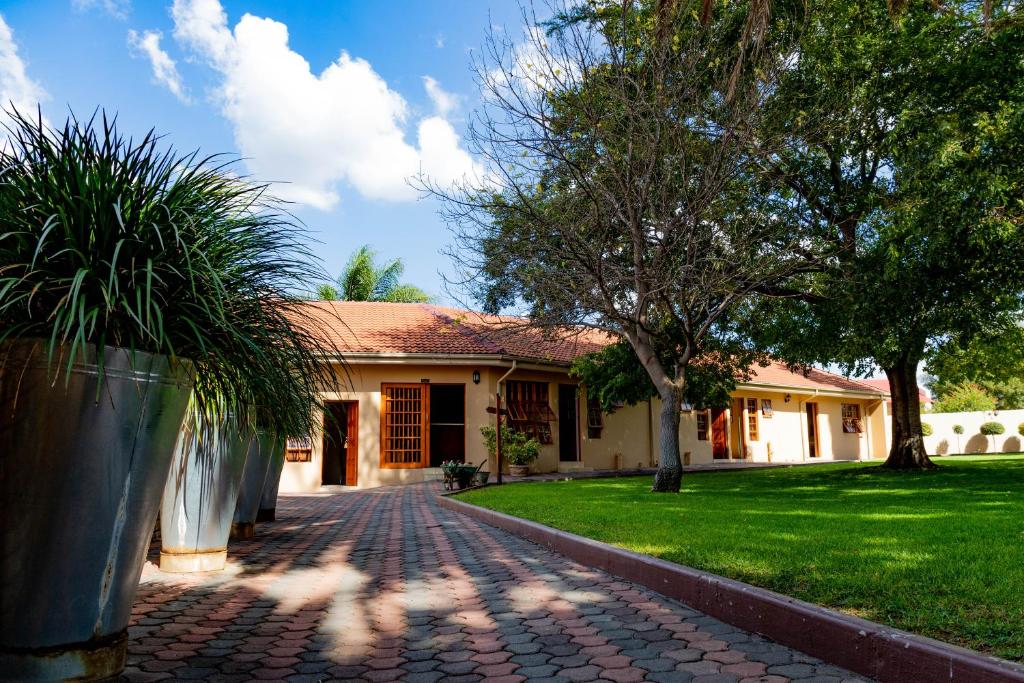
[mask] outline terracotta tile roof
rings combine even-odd
[[[309,302],[330,340],[343,354],[492,355],[568,366],[578,356],[599,350],[615,340],[612,336],[596,330],[568,328],[557,333],[530,325],[526,319],[509,316],[494,316],[471,311],[434,305],[373,302]],[[789,371],[783,363],[773,362],[768,366],[754,368],[751,382],[797,388],[879,393],[877,389],[866,384],[818,369],[812,369],[807,373]]]
[[[598,350],[611,341],[608,335],[588,329],[568,329],[555,333],[532,326],[524,319],[506,316],[496,316],[434,305],[373,302],[310,302],[319,312],[317,317],[323,324],[329,338],[342,353],[493,355],[567,365],[577,356]]]
[[[789,387],[836,391],[850,391],[879,393],[878,389],[866,383],[862,380],[856,380],[815,368],[810,368],[806,373],[799,370],[793,371],[781,362],[773,361],[766,367],[756,367],[752,369],[752,377],[749,383],[758,383]]]
[[[888,395],[890,391],[889,383],[887,378],[878,378],[876,379],[864,379],[860,381]],[[931,398],[924,389],[919,387],[919,398],[920,402],[925,403],[931,402]]]

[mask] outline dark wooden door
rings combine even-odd
[[[726,414],[725,409],[719,408],[715,408],[711,410],[711,436],[714,459],[728,459],[728,434]]]
[[[358,482],[358,467],[359,405],[357,401],[347,401],[346,405],[347,413],[344,449],[345,471],[344,483],[349,486],[356,486]]]
[[[578,461],[577,434],[577,389],[576,385],[559,384],[558,394],[559,446],[559,453],[560,461],[573,462]]]

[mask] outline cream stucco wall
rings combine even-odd
[[[741,459],[740,428],[747,450],[746,459],[756,462],[801,462],[809,459],[806,408],[807,401],[818,402],[818,416],[820,460],[855,460],[883,457],[887,449],[881,400],[856,397],[840,397],[741,387],[734,393],[726,418],[730,459]],[[601,439],[584,440],[584,465],[596,469],[629,468],[656,464],[661,400],[654,399],[634,406],[626,406],[606,415]],[[709,464],[714,462],[711,440],[697,441],[697,411],[683,412],[680,418],[680,451],[690,452],[690,464]],[[759,414],[759,439],[751,441],[747,422],[737,411],[738,398],[756,398],[760,409],[762,398],[772,400],[773,415],[769,418]],[[864,431],[858,435],[842,432],[841,403],[860,404]],[[788,393],[790,402],[784,401]]]
[[[478,464],[488,459],[487,472],[496,473],[495,459],[487,454],[480,431],[481,426],[494,423],[494,415],[487,412],[488,407],[494,407],[498,380],[510,369],[510,364],[499,366],[468,363],[462,364],[352,363],[345,369],[338,367],[339,381],[345,390],[324,395],[325,401],[357,401],[359,405],[358,463],[357,484],[359,488],[418,482],[441,478],[439,468],[382,468],[380,460],[381,412],[381,383],[418,383],[427,378],[430,384],[461,384],[465,386],[465,435],[466,463]],[[323,435],[313,435],[313,450],[310,462],[286,462],[282,474],[280,492],[308,492],[320,490],[323,466]],[[549,382],[549,400],[552,410],[557,413],[558,400],[557,383],[569,381],[564,372],[550,372],[534,369],[516,369],[507,379]],[[556,422],[552,427],[554,443],[542,446],[540,457],[533,469],[541,472],[558,470],[559,436]],[[481,382],[475,385],[471,379],[474,370],[481,373]],[[323,416],[318,414],[317,419],[322,426]]]
[[[808,459],[806,401],[815,400],[819,406],[819,443],[822,460],[850,460],[883,457],[888,448],[885,410],[880,400],[857,397],[828,396],[741,385],[735,394],[727,418],[730,458],[741,458],[740,429],[747,446],[747,459],[757,462],[798,462]],[[496,473],[496,459],[487,455],[479,429],[486,424],[494,425],[495,417],[487,409],[494,406],[499,379],[508,372],[512,363],[493,360],[446,362],[406,361],[352,363],[337,372],[344,390],[324,396],[327,401],[357,401],[359,406],[358,439],[358,487],[363,488],[422,481],[441,477],[439,468],[396,469],[380,467],[381,383],[418,383],[426,379],[431,384],[460,384],[465,386],[465,460],[474,465],[488,459],[487,471]],[[660,401],[656,398],[604,414],[600,438],[590,438],[587,431],[586,391],[582,388],[577,395],[577,422],[575,433],[579,446],[578,462],[559,462],[559,422],[552,423],[553,444],[544,445],[532,471],[543,472],[577,468],[604,469],[648,467],[657,464]],[[320,489],[323,464],[323,436],[314,434],[312,462],[286,462],[280,488],[281,492],[308,492]],[[557,416],[559,384],[573,384],[563,369],[520,365],[506,379],[548,382],[550,408]],[[690,453],[690,464],[712,463],[712,440],[696,440],[696,412],[682,413],[680,421],[681,452]],[[750,441],[745,418],[736,414],[738,398],[772,399],[773,417],[759,416],[759,440]],[[841,403],[859,403],[865,430],[862,434],[842,433]],[[481,372],[480,384],[472,383],[473,371]]]

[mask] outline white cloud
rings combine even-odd
[[[185,91],[181,77],[177,69],[175,61],[161,47],[160,42],[163,35],[158,31],[147,30],[140,35],[134,30],[129,30],[128,35],[129,44],[136,50],[144,54],[150,62],[155,80],[164,86],[182,102],[188,103],[189,99]]]
[[[131,5],[131,0],[72,0],[72,4],[76,9],[81,11],[99,8],[116,18],[123,19],[127,18]]]
[[[437,49],[444,49],[446,42],[446,35],[440,33],[435,36],[434,42]]]
[[[456,95],[446,92],[435,79],[429,76],[423,76],[424,85],[428,95],[435,107],[437,114],[442,117],[446,117],[457,109],[459,104],[459,99]]]
[[[219,0],[175,0],[172,10],[176,36],[221,76],[215,95],[225,117],[231,122],[238,147],[255,177],[283,182],[274,189],[280,196],[328,211],[338,202],[337,184],[346,182],[367,198],[404,202],[417,196],[406,180],[422,170],[436,182],[449,182],[479,171],[472,159],[460,146],[459,136],[443,117],[433,116],[418,122],[418,148],[406,141],[405,129],[410,109],[402,96],[390,88],[368,62],[342,51],[338,59],[316,75],[306,60],[288,46],[288,26],[274,20],[245,14],[232,30]]]
[[[1,15],[0,18],[0,104],[4,110],[12,106],[27,116],[35,116],[38,105],[48,97],[43,87],[29,77],[23,60],[19,55],[13,32]],[[0,114],[0,123],[7,122],[7,117]],[[4,131],[0,131],[0,138],[6,137]]]

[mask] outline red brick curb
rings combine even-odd
[[[459,501],[450,496],[441,496],[438,504],[490,525],[512,533],[566,556],[579,563],[606,571],[649,588],[732,625],[758,633],[780,643],[884,683],[905,683],[909,681],[948,681],[952,683],[979,683],[1024,682],[1024,666],[973,651],[850,616],[748,584],[623,549],[539,524]]]

